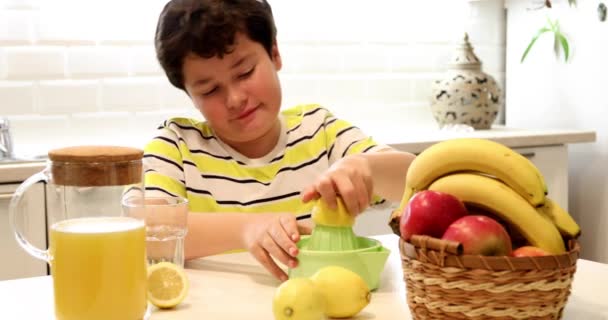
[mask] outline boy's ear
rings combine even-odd
[[[282,61],[276,40],[273,43],[272,48],[271,57],[277,71],[281,69],[282,65]]]

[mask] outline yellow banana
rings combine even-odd
[[[455,173],[439,178],[430,185],[428,189],[452,194],[462,201],[482,208],[492,212],[513,226],[532,244],[554,254],[559,254],[565,252],[564,240],[556,227],[548,217],[539,213],[520,195],[499,180],[483,175],[472,173]]]
[[[436,179],[447,174],[463,171],[476,171],[496,177],[514,190],[535,207],[543,205],[547,189],[544,179],[540,172],[530,160],[502,144],[487,139],[467,138],[459,138],[444,141],[434,144],[419,154],[411,164],[407,173],[404,197],[400,205],[404,207],[414,193],[425,189]]]
[[[569,238],[576,238],[580,235],[581,231],[580,227],[568,212],[562,208],[554,201],[546,196],[545,203],[542,207],[537,208],[537,210],[540,214],[544,214],[551,219],[561,234]]]

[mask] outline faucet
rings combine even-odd
[[[11,135],[10,130],[10,124],[8,118],[2,117],[0,120],[0,159],[9,159],[13,158],[13,147]]]

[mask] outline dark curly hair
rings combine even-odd
[[[173,0],[166,4],[159,17],[155,35],[155,47],[158,60],[169,80],[174,86],[185,91],[182,69],[184,59],[190,52],[204,58],[221,57],[231,52],[237,32],[245,34],[252,41],[260,43],[270,55],[276,38],[276,29],[270,5],[264,0]]]

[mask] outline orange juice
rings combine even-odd
[[[50,229],[50,238],[51,272],[54,284],[55,312],[58,320],[139,320],[143,318],[147,307],[146,288],[146,246],[144,222],[129,217],[98,217],[66,220],[53,225]]]

